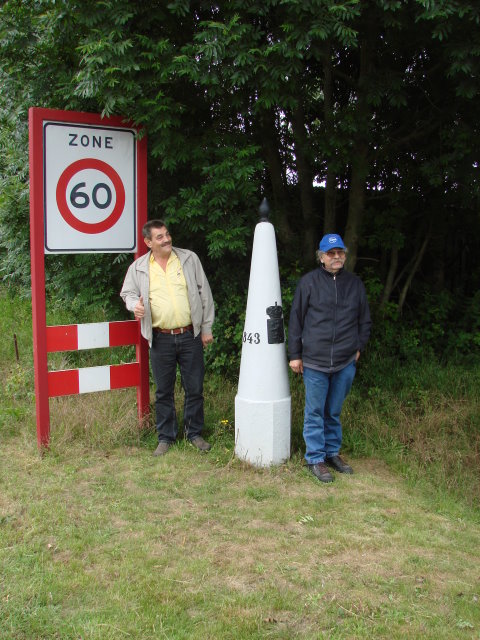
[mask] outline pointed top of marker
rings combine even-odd
[[[260,216],[259,221],[262,222],[269,222],[269,216],[270,210],[268,202],[266,198],[264,198],[259,208],[259,212]]]

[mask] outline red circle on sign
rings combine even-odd
[[[68,166],[61,175],[58,182],[56,192],[56,199],[58,208],[60,213],[66,222],[74,229],[83,233],[94,234],[103,232],[111,228],[119,219],[123,212],[125,204],[125,190],[121,179],[117,172],[109,165],[101,160],[90,158],[86,158],[77,161]],[[108,176],[114,185],[116,200],[115,205],[109,216],[102,221],[95,223],[90,223],[79,220],[71,211],[67,203],[66,194],[68,184],[71,178],[78,172],[86,169],[95,169],[102,172]]]

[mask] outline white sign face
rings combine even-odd
[[[136,148],[135,131],[131,129],[56,122],[44,122],[43,130],[44,152],[44,177],[45,253],[136,252]]]

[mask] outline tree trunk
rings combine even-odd
[[[336,232],[336,186],[337,176],[334,167],[333,150],[326,158],[327,168],[325,190],[325,209],[323,229],[324,234]],[[325,47],[326,51],[323,65],[324,77],[324,117],[327,142],[334,136],[334,123],[333,106],[334,102],[333,89],[333,83],[330,42]]]
[[[317,242],[316,233],[315,216],[313,194],[313,174],[307,154],[308,142],[305,126],[305,119],[302,106],[299,103],[292,113],[292,129],[293,129],[296,164],[303,220],[304,224],[302,250],[303,248],[303,261],[309,263],[313,258]]]
[[[421,248],[416,257],[409,275],[399,297],[399,311],[401,314],[403,307],[404,303],[410,286],[413,280],[414,276],[420,265],[427,246],[430,238],[430,231],[426,236],[422,244]]]
[[[332,233],[336,233],[336,185],[337,177],[336,172],[329,163],[327,170],[325,190],[325,210],[323,230],[323,234]]]
[[[291,245],[292,232],[288,218],[289,199],[286,187],[286,182],[284,169],[279,152],[279,144],[274,111],[270,110],[264,112],[260,121],[260,127],[258,133],[262,146],[268,169],[272,191],[273,199],[273,216],[276,223],[279,239],[283,244],[287,246]]]
[[[371,72],[371,58],[370,43],[368,38],[361,43],[360,50],[360,65],[357,94],[357,106],[355,115],[356,131],[352,152],[351,177],[349,196],[349,206],[345,234],[345,243],[349,250],[347,256],[346,269],[354,271],[357,259],[358,242],[365,202],[366,179],[369,172],[369,148],[368,139],[371,111],[367,99],[368,85]]]
[[[357,142],[353,151],[354,159],[352,163],[352,168],[349,193],[349,202],[347,222],[346,224],[344,241],[348,249],[346,268],[351,271],[354,271],[357,259],[359,234],[363,215],[365,202],[365,183],[368,172],[368,144]]]
[[[385,305],[389,300],[393,289],[393,285],[395,276],[398,266],[398,247],[393,247],[391,251],[390,263],[388,272],[382,296],[381,305]]]

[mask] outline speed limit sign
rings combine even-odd
[[[135,320],[81,324],[75,322],[60,326],[46,326],[46,254],[113,253],[133,252],[138,259],[148,248],[138,239],[147,220],[147,140],[145,130],[119,116],[104,117],[100,114],[29,107],[30,244],[32,295],[32,330],[38,448],[48,447],[50,427],[49,398],[61,395],[136,386],[138,415],[142,424],[149,411],[150,402],[148,344],[141,336],[139,321]],[[135,344],[136,362],[117,365],[49,371],[48,354],[53,352],[128,345]],[[75,283],[75,287],[93,289],[97,286],[93,271],[91,277]],[[91,264],[101,264],[92,257]],[[108,264],[108,260],[101,260],[102,265]],[[52,255],[48,261],[57,262]]]
[[[47,121],[43,125],[45,221],[45,253],[116,252],[135,252],[137,247],[136,224],[136,132],[129,128]]]

